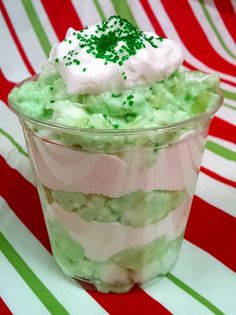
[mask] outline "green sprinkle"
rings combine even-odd
[[[48,109],[44,108],[43,111],[43,116],[48,119],[50,119],[52,117],[53,111],[52,109]]]
[[[70,45],[72,42],[70,39],[69,41],[68,41]]]
[[[84,72],[88,69],[85,68],[84,67],[82,71]]]
[[[55,103],[55,100],[50,100],[50,103]]]
[[[59,58],[55,58],[55,63],[58,63],[59,62]]]
[[[129,95],[127,98],[127,100],[130,100],[135,97],[133,95]]]
[[[113,93],[112,96],[113,97],[117,97],[121,96],[121,94],[117,94]]]
[[[81,62],[77,59],[74,59],[73,62],[74,63],[77,65],[81,64],[79,63]]]
[[[54,88],[52,87],[50,87],[50,89],[52,92]]]
[[[133,101],[129,101],[128,105],[129,103],[129,106],[131,106],[135,103]]]
[[[129,122],[134,120],[137,116],[135,113],[131,113],[126,115],[125,116],[126,122]]]
[[[120,128],[119,127],[119,125],[117,124],[113,124],[113,127],[116,129]]]

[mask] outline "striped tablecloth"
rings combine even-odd
[[[0,314],[29,315],[65,314],[80,315],[95,315],[110,314],[114,315],[151,314],[199,315],[218,314],[236,315],[236,224],[235,220],[236,212],[236,127],[236,70],[234,66],[236,59],[235,41],[236,37],[236,0],[222,0],[174,0],[71,0],[48,1],[44,0],[0,0],[0,173]],[[161,36],[175,38],[185,50],[185,68],[219,73],[225,98],[225,103],[215,116],[210,131],[181,254],[177,264],[171,272],[159,284],[151,284],[145,288],[137,288],[129,294],[116,295],[85,291],[73,281],[65,277],[58,269],[51,254],[49,242],[22,132],[17,117],[12,113],[7,104],[7,94],[15,83],[40,71],[53,44],[64,38],[67,28],[72,25],[76,30],[115,14],[120,14],[142,29],[154,31]]]

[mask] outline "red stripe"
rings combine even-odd
[[[200,170],[202,172],[214,179],[225,184],[233,187],[236,188],[236,182],[223,177],[216,173],[202,166]]]
[[[12,313],[2,299],[0,297],[0,314],[3,315],[13,315]]]
[[[149,0],[140,0],[141,4],[147,15],[155,31],[159,36],[166,37],[166,35],[159,23],[148,1]]]
[[[5,104],[9,104],[7,102],[8,95],[11,90],[14,86],[15,85],[14,83],[7,80],[4,75],[1,69],[0,70],[0,83],[1,91],[0,98]]]
[[[235,132],[235,126],[217,117],[214,117],[210,126],[209,133],[211,135],[233,143],[235,143],[236,139]]]
[[[95,298],[97,302],[103,306],[111,315],[132,314],[148,314],[169,315],[173,313],[171,313],[159,303],[153,299],[141,289],[136,287],[128,294],[109,294],[104,297],[104,294],[94,291],[90,291],[90,295]]]
[[[0,155],[1,182],[0,180],[0,195],[6,200],[10,207],[31,232],[35,235],[40,242],[45,246],[47,250],[51,251],[42,212],[40,203],[36,189],[27,181],[14,169],[9,166],[4,159]],[[133,314],[135,309],[136,314],[140,314],[140,309],[143,313],[150,314],[160,314],[167,315],[172,314],[163,307],[163,306],[153,299],[140,288],[137,288],[128,295],[124,294],[115,295],[117,294],[104,294],[94,291],[88,291],[88,293],[112,315],[129,314]]]
[[[232,5],[230,0],[223,0],[225,1],[219,0],[214,0],[216,8],[217,8],[220,15],[228,31],[236,42],[236,30],[235,32],[236,24],[236,16]]]
[[[35,72],[30,63],[27,57],[15,31],[10,19],[2,1],[3,0],[0,0],[0,10],[2,13],[6,23],[8,27],[12,37],[16,45],[23,60],[27,68],[31,75],[35,74]]]
[[[50,245],[48,237],[41,207],[39,199],[38,194],[35,187],[21,176],[17,171],[9,166],[3,158],[4,157],[0,156],[0,167],[1,171],[0,190],[0,195],[8,202],[9,206],[13,209],[15,213],[20,219],[45,247],[50,251]]]
[[[76,12],[73,5],[72,5],[71,1],[57,0],[55,5],[55,1],[42,0],[43,5],[47,13],[51,23],[60,41],[64,39],[68,28],[72,27],[77,30],[83,29],[83,26],[80,19]]]
[[[163,37],[167,37],[167,36],[162,28],[155,15],[148,1],[149,0],[140,0],[141,4],[147,15],[154,29],[157,34]],[[184,61],[183,65],[187,67],[188,69],[193,70],[199,70],[199,69],[190,64],[186,61]],[[236,83],[231,82],[227,80],[221,78],[221,81],[232,85],[236,87]]]
[[[226,213],[215,207],[207,203],[201,199],[195,195],[193,202],[187,227],[186,231],[185,238],[196,245],[209,253],[219,260],[224,264],[236,272],[236,253],[235,248],[236,240],[236,236],[235,232],[236,228],[236,219]]]
[[[225,79],[222,79],[221,77],[221,81],[228,84],[233,86],[236,87],[236,83],[229,81]]]
[[[175,0],[166,0],[162,2],[166,12],[169,16],[175,27],[179,35],[186,47],[194,56],[200,60],[205,64],[215,70],[234,76],[236,75],[236,68],[232,64],[228,62],[219,55],[217,53],[213,48],[210,43],[206,35],[202,29],[195,16],[188,1],[184,0],[179,0],[177,5]],[[187,28],[186,25],[192,26]]]

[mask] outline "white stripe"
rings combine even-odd
[[[231,3],[235,13],[236,15],[236,4],[235,0],[231,0]]]
[[[20,155],[18,151],[14,145],[3,135],[0,132],[0,153],[10,166],[11,167],[15,169],[25,178],[32,184],[35,185],[34,183],[34,179],[29,159],[23,155],[22,154]]]
[[[146,14],[146,13],[141,4],[140,1],[132,0],[128,0],[128,3],[133,14],[135,19],[137,22],[141,30],[147,32],[145,31],[149,31],[154,32],[152,25],[149,19]]]
[[[172,22],[165,11],[164,7],[160,1],[150,0],[149,1],[149,2],[155,14],[158,18],[158,20],[165,31],[166,35],[174,39],[180,43],[180,44],[184,49],[185,57],[186,61],[191,64],[195,67],[202,71],[204,71],[210,73],[215,72],[215,70],[207,66],[202,62],[196,58],[190,53],[181,40]],[[236,78],[232,76],[225,73],[219,72],[220,76],[225,79],[230,81],[236,83]]]
[[[234,107],[236,110],[236,101],[235,101],[231,99],[225,98],[224,101],[225,104],[230,105]]]
[[[26,150],[26,146],[24,137],[21,125],[20,124],[18,117],[0,100],[0,117],[4,117],[4,119],[1,119],[0,122],[0,127],[8,133],[14,138],[16,142]]]
[[[32,315],[32,309],[34,314],[41,315],[50,315],[49,311],[46,308],[32,291],[28,285],[24,281],[2,253],[0,252],[0,295],[3,299],[6,304],[14,315]]]
[[[15,43],[9,31],[1,12],[0,13],[0,41],[2,44],[2,46],[4,42],[4,49],[3,47],[1,48],[0,59],[0,66],[2,70],[5,77],[10,81],[14,82],[18,82],[29,76],[30,76],[30,74],[23,61]]]
[[[214,179],[205,174],[201,172],[200,171],[198,178],[195,194],[208,203],[235,217],[236,217],[236,197],[235,188],[232,187]]]
[[[231,310],[236,310],[236,301],[235,297],[236,287],[236,277],[234,272],[212,256],[210,254],[196,246],[190,242],[185,240],[181,251],[179,259],[172,271],[173,274],[200,294],[211,302],[226,314],[233,314]]]
[[[202,166],[218,174],[223,177],[236,182],[236,163],[232,161],[226,159],[218,155],[207,149],[205,149],[204,155],[203,157]]]
[[[46,62],[46,57],[42,48],[35,34],[31,24],[25,11],[22,2],[17,0],[13,0],[9,1],[7,0],[3,0],[4,4],[6,8],[12,23],[15,31],[20,41],[26,55],[36,73],[37,72],[41,71],[41,65]],[[9,55],[8,51],[5,52]]]
[[[171,273],[197,292],[207,299],[217,307],[225,314],[232,314],[236,308],[236,301],[235,297],[236,285],[236,278],[234,272],[225,266],[209,254],[186,240],[184,240],[178,261],[172,270]],[[162,281],[152,287],[144,289],[146,292],[159,301],[168,309],[169,309],[176,315],[184,315],[195,314],[195,306],[190,304],[190,300],[186,298],[185,293],[182,294],[176,290],[173,293],[173,288],[169,289],[169,284],[166,282],[163,283],[165,292],[162,294]],[[198,312],[197,314],[208,314],[207,308],[204,312]],[[184,303],[189,303],[188,307],[185,312]],[[177,297],[173,294],[178,294]],[[180,299],[178,303],[178,298]]]
[[[110,18],[109,17],[116,14],[115,10],[111,1],[107,0],[98,0],[99,4],[100,2],[100,6],[101,6],[106,17],[106,18]]]
[[[223,82],[221,82],[220,87],[226,91],[234,93],[236,96],[236,88],[233,86]],[[230,99],[225,97],[225,102],[229,104],[231,104],[235,106],[236,106],[236,100]]]
[[[224,120],[229,123],[230,123],[235,126],[236,126],[236,111],[230,108],[223,106],[216,112],[215,116]]]
[[[217,9],[213,0],[207,0],[205,3],[205,4],[213,22],[218,31],[223,38],[224,41],[227,46],[231,48],[231,50],[235,55],[236,53],[236,49],[235,42],[230,33],[226,27]],[[192,1],[194,0],[190,0]]]
[[[236,94],[236,87],[227,83],[223,82],[221,82],[221,87],[226,90],[227,90]]]
[[[80,18],[83,25],[84,26],[89,26],[97,23],[101,21],[101,19],[94,5],[92,0],[80,1],[82,0],[72,0],[72,3],[77,13]]]
[[[191,0],[189,3],[195,16],[197,19],[200,26],[205,33],[216,52],[218,52],[225,59],[233,65],[235,64],[235,59],[231,56],[225,51],[216,35],[208,21],[201,6],[199,2]],[[228,31],[226,30],[224,25],[212,0],[208,0],[205,4],[211,18],[215,26],[223,39],[226,45],[231,51],[234,55],[236,53],[235,48],[235,44]]]
[[[235,152],[236,154],[236,144],[226,140],[224,140],[220,138],[208,135],[208,140],[212,141],[226,148]]]
[[[235,59],[231,56],[225,51],[216,35],[208,21],[201,6],[199,2],[191,0],[189,3],[192,8],[193,13],[198,21],[200,27],[207,37],[209,42],[212,46],[215,51],[219,54],[226,60],[233,65],[235,64]],[[209,9],[212,7],[207,5],[210,4],[213,6],[213,2],[209,0],[207,4],[206,2],[205,4],[209,13],[213,19],[215,26],[217,25],[217,28],[220,29],[220,32],[226,45],[226,46],[234,48],[233,47],[232,42],[228,43],[227,38],[228,40],[229,34],[225,29],[221,28],[221,19],[217,14],[215,11],[217,11],[216,8],[212,8],[212,10]]]
[[[164,277],[159,281],[155,279],[150,281],[148,281],[146,285],[141,287],[147,294],[160,303],[168,310],[175,315],[198,315],[202,314],[207,315],[212,315],[212,312],[208,310],[205,306],[200,303],[187,293],[177,286],[171,281]],[[191,309],[191,314],[190,312]]]
[[[51,44],[52,45],[53,45],[58,42],[58,38],[52,26],[49,18],[41,2],[41,0],[34,0],[33,3],[35,9],[43,27],[46,32],[48,38]]]
[[[4,199],[0,197],[0,217],[1,215],[0,225],[2,232],[25,262],[29,265],[32,270],[57,299],[68,311],[72,315],[82,314],[91,315],[102,315],[107,314],[105,310],[84,290],[73,280],[63,275],[56,264],[54,259],[45,249],[41,244],[21,222],[15,215],[13,211],[9,208]],[[86,310],[86,313],[82,313],[83,310]]]

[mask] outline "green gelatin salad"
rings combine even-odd
[[[183,52],[178,43],[171,39],[163,38],[154,33],[141,31],[120,16],[112,16],[107,20],[81,30],[69,28],[63,41],[54,45],[49,57],[40,74],[17,85],[9,95],[9,103],[21,120],[33,167],[54,257],[64,274],[93,284],[99,292],[127,293],[136,283],[143,284],[146,280],[165,275],[173,266],[179,254],[189,213],[210,119],[220,105],[222,98],[219,88],[219,77],[215,74],[208,74],[198,71],[187,71],[183,66]]]

